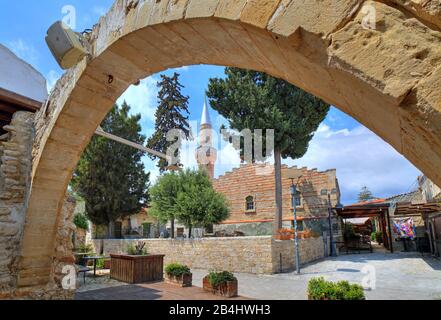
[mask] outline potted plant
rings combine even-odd
[[[127,254],[111,254],[111,260],[110,277],[116,280],[132,284],[163,280],[163,265],[164,255],[150,255],[145,247],[145,243],[141,242],[137,242],[135,246],[132,242],[127,249]]]
[[[192,285],[192,274],[189,267],[188,266],[177,263],[170,263],[165,267],[166,281],[167,283],[176,284],[182,287],[191,287]]]
[[[365,300],[365,296],[363,288],[359,285],[355,284],[351,284],[346,281],[341,281],[336,283],[327,281],[322,277],[318,278],[313,278],[309,281],[308,288],[308,299],[311,300]]]
[[[203,289],[214,294],[229,298],[238,296],[238,282],[236,277],[230,272],[225,271],[219,272],[211,271],[208,275],[204,277],[203,282]]]

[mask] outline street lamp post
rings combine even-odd
[[[333,243],[333,238],[332,219],[332,215],[331,200],[331,196],[329,192],[328,195],[328,220],[329,228],[330,246],[330,256],[334,256]]]
[[[291,192],[292,203],[294,215],[294,222],[295,240],[295,244],[296,264],[296,270],[297,274],[300,274],[300,258],[299,249],[298,232],[297,215],[297,211],[296,206],[297,208],[296,202],[296,198],[298,194],[296,184],[294,184],[294,179],[292,179]]]

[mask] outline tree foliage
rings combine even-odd
[[[147,147],[166,154],[169,147],[177,142],[177,138],[173,141],[167,141],[167,134],[172,130],[176,129],[181,130],[182,135],[179,137],[182,139],[188,139],[190,136],[190,127],[188,121],[188,101],[189,97],[182,94],[181,91],[183,87],[179,81],[179,74],[175,73],[172,77],[161,75],[161,81],[157,84],[160,89],[158,96],[158,106],[155,115],[156,119],[155,126],[155,133],[148,140]],[[168,165],[166,160],[159,157],[158,165],[160,172],[165,172]],[[179,162],[179,145],[174,155]],[[154,160],[158,159],[155,155],[149,155]]]
[[[189,228],[189,237],[191,237],[191,229],[194,227],[207,227],[225,220],[229,215],[229,209],[224,196],[214,190],[208,175],[203,171],[183,170],[177,174],[173,172],[162,175],[151,189],[151,208],[149,212],[151,215],[156,217],[161,221],[167,221],[171,219],[175,219],[182,224]]]
[[[358,201],[361,202],[369,201],[375,199],[375,198],[372,193],[368,188],[367,186],[363,186],[361,190],[358,195]]]
[[[77,167],[71,184],[73,189],[84,199],[88,218],[95,224],[101,225],[112,223],[118,219],[137,213],[146,205],[148,200],[149,174],[144,171],[144,165],[141,160],[143,153],[136,149],[98,136],[94,136],[82,156]],[[105,131],[139,144],[145,143],[145,137],[141,134],[140,115],[133,116],[129,115],[130,106],[124,102],[120,107],[116,104],[100,125]]]
[[[276,191],[276,211],[277,228],[281,228],[282,211],[281,168],[281,158],[289,158],[296,159],[302,157],[307,151],[309,143],[318,127],[327,115],[330,106],[321,100],[283,80],[272,77],[264,73],[234,68],[225,68],[226,78],[218,78],[210,79],[207,95],[210,99],[211,106],[229,121],[229,128],[239,132],[245,129],[255,130],[262,129],[264,133],[263,145],[264,159],[274,155],[275,165]],[[266,129],[274,129],[274,150],[265,150],[265,133]],[[242,157],[246,149],[243,142],[238,146]],[[254,151],[252,161],[256,160]]]
[[[75,215],[73,221],[76,227],[87,231],[89,230],[89,225],[87,215],[84,213],[78,213],[76,214]]]
[[[149,211],[149,215],[157,218],[159,222],[164,223],[170,220],[174,220],[176,212],[176,204],[177,196],[180,190],[179,175],[174,172],[170,172],[162,175],[157,181],[154,186],[150,187],[150,193],[151,201]]]

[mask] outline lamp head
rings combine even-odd
[[[76,33],[61,21],[56,21],[48,30],[45,40],[52,54],[62,69],[68,69],[72,67],[82,60],[88,53],[88,51],[80,41],[80,35]]]

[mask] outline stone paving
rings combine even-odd
[[[338,257],[330,258],[302,267],[300,276],[293,272],[281,274],[267,275],[235,274],[239,281],[239,294],[256,299],[293,300],[306,300],[307,284],[310,278],[323,276],[328,280],[336,281],[347,280],[353,283],[361,284],[363,277],[367,276],[362,271],[364,267],[369,266],[374,268],[376,275],[376,289],[365,292],[368,300],[404,300],[441,299],[441,260],[426,257],[422,258],[420,254],[410,253],[397,253],[393,254],[387,253],[363,253],[361,254],[342,255]],[[193,270],[193,279],[197,284],[207,271]]]
[[[331,281],[347,280],[353,283],[361,284],[364,277],[363,268],[374,270],[376,276],[375,289],[366,291],[366,297],[370,300],[389,300],[400,299],[409,300],[432,299],[441,299],[441,260],[423,256],[413,253],[389,253],[377,252],[371,254],[367,253],[346,255],[322,260],[302,267],[300,276],[293,272],[289,273],[271,275],[235,274],[239,281],[239,295],[253,299],[296,300],[305,300],[308,280],[314,277],[322,276]],[[138,285],[128,285],[110,279],[107,274],[100,277],[94,278],[88,275],[86,283],[77,292],[76,299],[83,300],[105,299],[116,300],[215,300],[220,298],[204,292],[199,287],[181,288],[163,283],[158,283]],[[202,287],[202,278],[209,272],[205,270],[193,270],[193,285]]]
[[[187,288],[182,288],[178,286],[161,282],[154,283],[133,285],[121,284],[118,286],[113,286],[90,291],[85,291],[77,292],[76,296],[76,300],[249,300],[241,296],[229,299],[218,296],[205,292],[200,288],[195,286]]]

